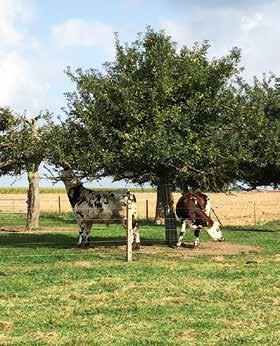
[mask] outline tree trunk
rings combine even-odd
[[[165,237],[166,241],[169,246],[173,246],[176,245],[177,239],[176,221],[176,217],[174,207],[174,199],[172,193],[171,184],[168,178],[169,177],[161,177],[160,180],[158,189],[160,192],[160,198],[162,202],[164,211],[165,227]]]
[[[28,181],[29,187],[28,185],[27,206],[27,211],[26,230],[29,231],[39,228],[40,204],[39,197],[39,172],[38,174],[39,164],[33,163],[30,169],[27,173],[28,177]],[[36,119],[32,119],[29,123],[31,129],[32,137],[35,138],[39,137],[38,136]]]
[[[163,196],[162,187],[164,185],[160,185],[160,183],[157,187],[157,196],[156,205],[155,218],[154,222],[157,224],[164,224],[164,210],[162,196]]]
[[[29,231],[40,228],[39,227],[40,206],[39,195],[39,180],[38,167],[34,167],[34,169],[33,170],[28,172],[28,183],[29,183],[27,199],[27,213],[26,230]]]

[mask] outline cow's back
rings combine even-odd
[[[85,222],[89,223],[93,222],[100,223],[113,223],[121,221],[125,218],[125,208],[124,208],[120,198],[115,192],[104,192],[94,191],[83,187],[79,187],[70,189],[68,196],[72,206],[74,212],[78,215],[83,218]]]
[[[177,203],[176,206],[176,213],[178,218],[183,219],[192,219],[192,213],[195,207],[195,205],[192,199],[191,200],[191,195],[188,193],[184,193],[180,198]]]

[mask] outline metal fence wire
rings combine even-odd
[[[252,225],[276,220],[280,220],[280,193],[274,192],[253,192],[249,193],[234,193],[227,195],[223,193],[207,193],[210,199],[213,210],[224,226],[237,226]],[[66,194],[58,194],[46,193],[40,195],[40,209],[42,213],[58,213],[63,218],[66,213],[73,212]],[[0,194],[0,218],[6,217],[10,214],[13,219],[13,215],[26,213],[26,195],[8,195]],[[137,214],[139,220],[154,220],[156,213],[156,192],[136,192],[137,206]],[[173,192],[174,200],[174,207],[182,194]],[[213,211],[211,216],[215,218]],[[160,223],[164,220],[157,220]]]

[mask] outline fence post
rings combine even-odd
[[[146,200],[146,218],[147,222],[149,218],[149,202],[150,201]]]
[[[256,215],[256,202],[253,203],[254,209],[254,224],[256,225],[257,224]]]
[[[127,201],[126,216],[127,221],[126,230],[126,260],[127,262],[131,262],[132,260],[132,242],[133,238],[132,229],[132,201],[130,200]]]
[[[58,199],[58,205],[59,213],[61,213],[61,198],[59,194]]]

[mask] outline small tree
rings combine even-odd
[[[26,230],[38,229],[39,225],[39,214],[40,210],[39,195],[39,177],[38,173],[39,167],[43,159],[46,148],[48,144],[48,128],[45,124],[38,128],[38,120],[49,120],[49,112],[43,113],[32,119],[30,119],[25,116],[17,116],[8,108],[0,108],[0,154],[0,175],[19,175],[26,171],[28,178],[27,211]]]

